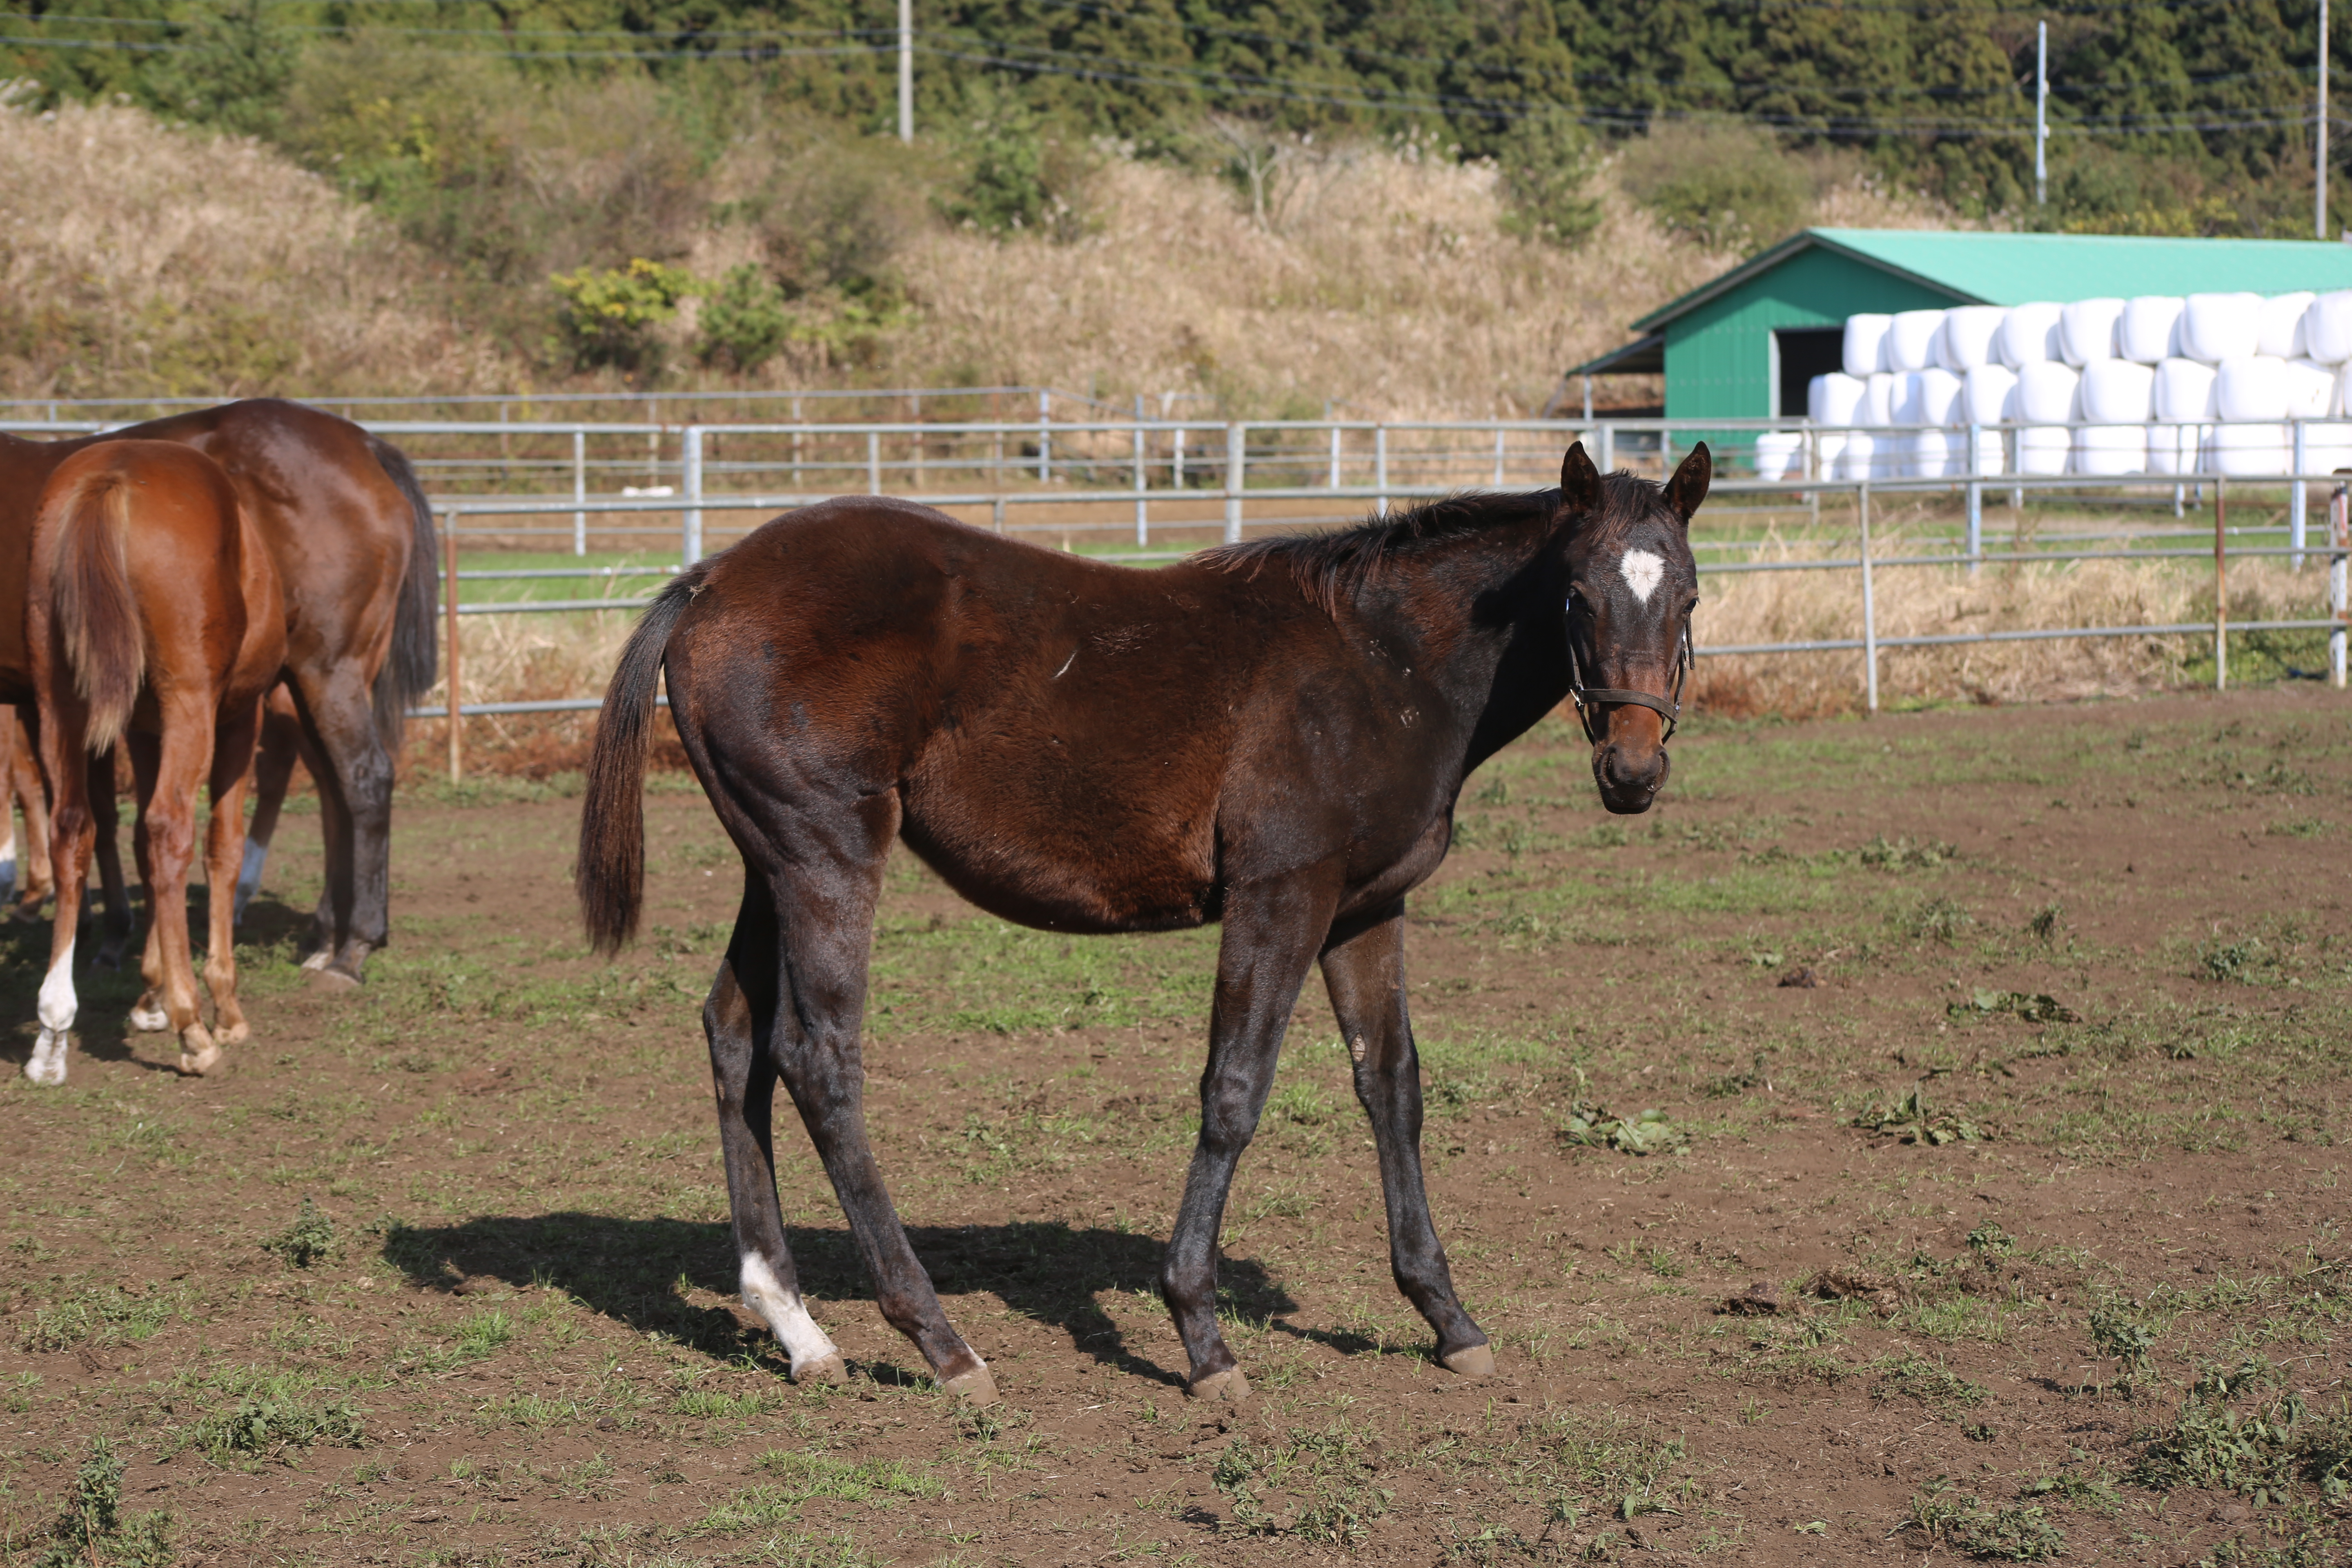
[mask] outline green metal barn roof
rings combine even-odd
[[[1647,334],[1809,248],[1826,249],[1952,297],[1954,302],[2010,306],[2038,300],[2069,301],[2084,298],[2244,290],[2265,294],[2352,288],[2352,245],[2310,241],[1818,228],[1804,231],[1632,324],[1634,331]]]

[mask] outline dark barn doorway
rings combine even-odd
[[[1784,417],[1804,417],[1808,413],[1808,387],[1812,377],[1843,370],[1843,327],[1811,329],[1777,329],[1774,333],[1776,364],[1774,416]]]

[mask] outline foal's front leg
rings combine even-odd
[[[1248,1384],[1216,1327],[1217,1240],[1233,1176],[1256,1127],[1272,1082],[1286,1027],[1304,980],[1328,928],[1335,900],[1320,884],[1295,882],[1228,889],[1211,1025],[1211,1051],[1201,1082],[1202,1122],[1181,1203],[1163,1263],[1161,1288],[1191,1361],[1186,1391],[1194,1397],[1238,1399],[1247,1396]]]
[[[1407,1013],[1403,962],[1403,910],[1402,900],[1365,924],[1337,933],[1321,956],[1327,988],[1352,1061],[1355,1089],[1374,1131],[1385,1201],[1393,1279],[1437,1333],[1436,1356],[1447,1369],[1467,1375],[1486,1375],[1495,1369],[1487,1338],[1464,1310],[1455,1292],[1443,1246],[1437,1237],[1425,1192],[1420,1156],[1423,1103],[1420,1073]]]

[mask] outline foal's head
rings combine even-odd
[[[1697,600],[1696,568],[1687,538],[1688,522],[1710,487],[1711,458],[1705,444],[1696,447],[1663,487],[1622,473],[1603,478],[1578,442],[1565,455],[1556,534],[1565,563],[1564,626],[1580,718],[1593,747],[1592,769],[1602,802],[1614,814],[1638,814],[1647,809],[1668,776],[1670,760],[1664,748],[1681,697],[1690,619]]]

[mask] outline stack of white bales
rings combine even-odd
[[[2352,289],[2322,295],[2200,294],[1854,315],[1845,322],[1843,372],[1812,378],[1807,412],[1817,427],[1822,477],[1845,479],[1999,475],[2008,468],[2001,433],[1983,430],[1975,454],[1967,452],[1967,426],[2022,426],[2011,436],[2017,470],[2029,475],[2279,474],[2294,470],[2290,420],[2325,421],[2305,426],[2305,472],[2352,467]]]

